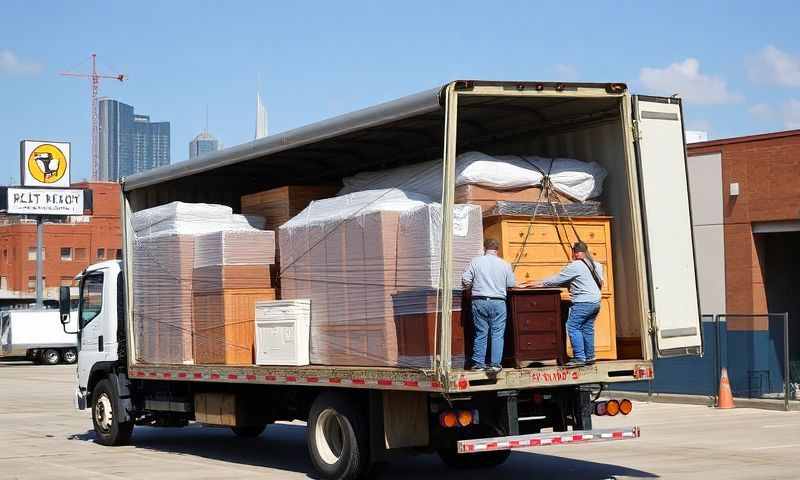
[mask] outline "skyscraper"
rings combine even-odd
[[[99,127],[100,131],[99,152],[100,163],[99,180],[113,180],[170,163],[170,122],[150,122],[150,116],[135,114],[133,106],[111,99],[100,99],[98,107]]]
[[[207,153],[219,150],[219,141],[206,131],[203,131],[192,140],[189,145],[189,158],[190,160]]]

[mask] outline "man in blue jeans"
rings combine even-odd
[[[511,265],[496,254],[500,243],[495,239],[488,238],[484,242],[485,255],[474,258],[464,272],[462,278],[463,287],[472,288],[471,299],[471,309],[475,332],[473,346],[471,370],[476,371],[484,370],[495,375],[502,370],[501,364],[503,351],[507,312],[506,311],[506,301],[507,289],[516,286],[516,280]],[[489,337],[491,338],[490,361],[488,369],[486,365],[487,344]]]
[[[572,253],[573,261],[563,268],[559,273],[539,282],[533,282],[529,285],[536,287],[559,287],[568,285],[572,302],[566,326],[573,350],[574,358],[565,365],[569,367],[576,367],[593,364],[595,360],[594,329],[595,321],[600,309],[601,291],[603,280],[603,266],[592,259],[587,245],[582,242],[578,242],[573,245]]]

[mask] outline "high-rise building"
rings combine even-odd
[[[170,163],[170,122],[151,122],[148,115],[135,114],[133,106],[111,99],[100,99],[98,107],[99,127],[100,131],[99,152],[100,163],[99,180],[116,180],[121,177],[126,176]]]
[[[211,135],[206,131],[203,131],[192,140],[189,145],[189,160],[193,159],[210,152],[216,151],[220,149],[219,142],[216,138]]]

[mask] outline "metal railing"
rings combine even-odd
[[[754,319],[765,318],[769,321],[771,319],[781,319],[783,328],[783,389],[784,409],[788,411],[790,408],[791,382],[791,364],[789,334],[789,312],[782,313],[750,314],[717,314],[713,315],[715,326],[715,365],[714,372],[716,376],[714,384],[719,386],[721,371],[724,366],[727,369],[729,363],[726,356],[726,360],[723,365],[722,344],[720,333],[720,320],[724,319],[726,322],[726,333],[727,331],[727,320],[737,318],[749,318]],[[717,389],[714,396],[715,405],[719,398],[719,393]],[[766,371],[768,386],[770,383],[769,370]]]

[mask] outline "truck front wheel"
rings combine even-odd
[[[61,355],[64,363],[69,364],[74,364],[77,360],[78,355],[77,350],[73,348],[69,348],[64,350]]]
[[[307,440],[309,452],[313,465],[323,478],[341,480],[361,478],[369,469],[369,451],[367,419],[354,401],[346,395],[332,392],[319,395],[310,409],[307,432]]]
[[[127,444],[131,436],[134,425],[132,421],[123,422],[119,421],[120,412],[119,401],[111,381],[107,379],[103,379],[96,384],[92,392],[92,417],[97,443],[108,446],[117,446]]]

